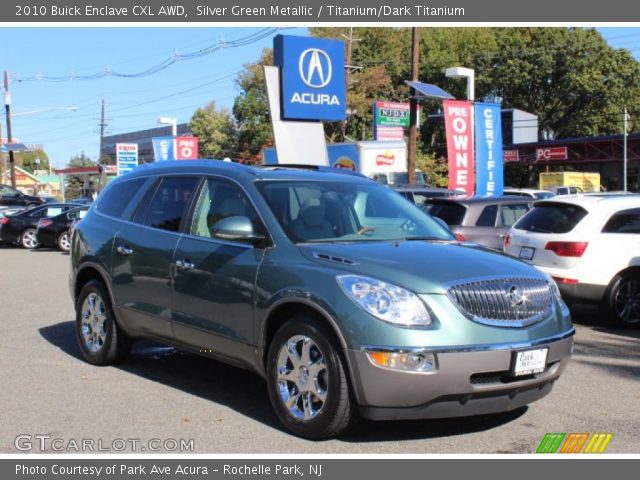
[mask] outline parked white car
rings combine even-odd
[[[529,189],[525,188],[519,189],[511,188],[507,188],[503,190],[503,195],[516,196],[524,196],[533,198],[538,199],[545,199],[550,198],[555,196],[555,193],[547,190]]]
[[[540,201],[511,228],[504,241],[504,251],[536,266],[553,277],[567,303],[595,302],[600,304],[607,319],[620,325],[640,325],[640,195],[585,194],[576,196],[564,196]]]

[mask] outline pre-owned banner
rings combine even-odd
[[[161,161],[170,161],[175,160],[174,147],[174,137],[170,136],[165,136],[161,137],[153,137],[152,139],[154,154],[154,159],[156,162]]]
[[[473,136],[473,105],[470,101],[443,100],[447,144],[449,175],[449,189],[463,190],[469,196],[474,195],[474,159]]]
[[[489,196],[502,195],[504,186],[503,181],[503,159],[500,105],[485,103],[475,103],[475,150],[476,172],[476,196]]]

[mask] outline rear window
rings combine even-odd
[[[543,203],[545,204],[535,206],[514,225],[516,229],[524,230],[534,232],[563,234],[561,233],[567,233],[574,229],[579,222],[589,213],[582,207],[575,205],[559,203]]]
[[[126,181],[113,185],[100,196],[96,206],[96,210],[103,214],[115,217],[120,218],[133,198],[139,191],[145,182],[147,178],[138,178],[132,180]]]
[[[426,209],[431,215],[439,218],[449,225],[462,225],[463,220],[466,212],[466,207],[458,203],[452,202],[445,202],[439,203],[429,203],[426,205]]]
[[[640,234],[640,207],[619,212],[613,215],[608,221],[603,229],[603,233],[617,233]]]

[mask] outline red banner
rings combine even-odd
[[[474,186],[475,182],[474,169],[473,120],[473,106],[471,102],[467,101],[443,100],[447,144],[449,175],[449,189],[456,189],[463,190],[471,197],[474,193]]]
[[[536,161],[554,160],[565,160],[568,158],[567,153],[567,147],[552,147],[548,148],[540,148],[536,149]]]
[[[175,156],[176,160],[183,160],[198,159],[198,151],[199,141],[198,137],[176,137],[176,149]]]

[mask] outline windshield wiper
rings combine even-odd
[[[409,241],[443,241],[454,240],[440,237],[428,236],[407,236],[409,237],[404,237],[404,240]]]

